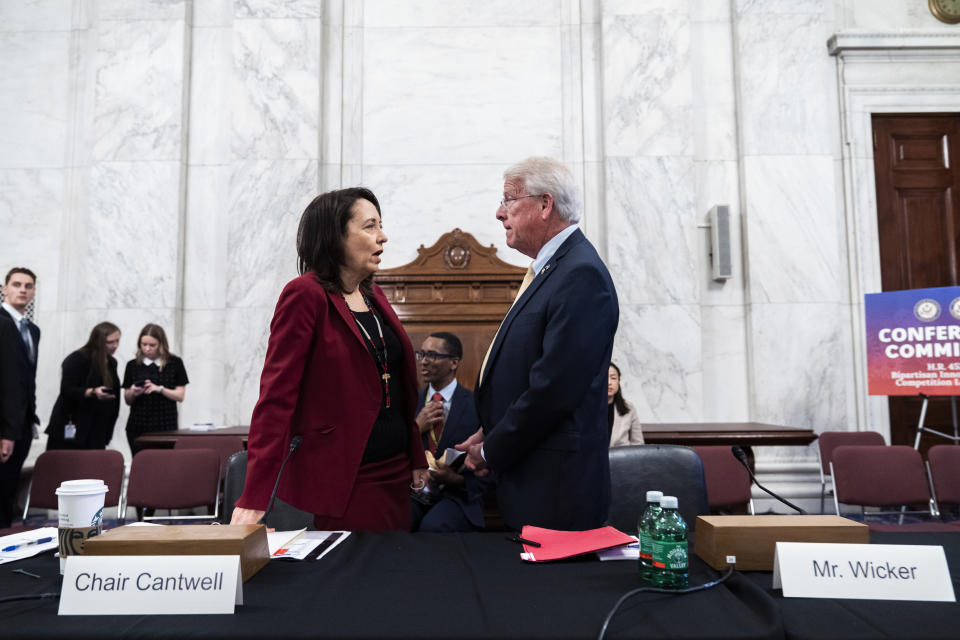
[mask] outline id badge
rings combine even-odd
[[[73,422],[68,422],[64,428],[64,438],[67,440],[71,440],[75,439],[76,435],[76,426]]]

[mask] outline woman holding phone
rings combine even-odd
[[[119,410],[119,398],[120,386],[117,370],[117,362],[113,356],[118,347],[121,335],[120,328],[109,322],[101,322],[93,328],[85,345],[67,356],[60,367],[62,371],[60,392],[45,431],[48,435],[47,450],[60,449],[104,449],[111,440]]]
[[[123,380],[124,400],[131,408],[126,428],[126,432],[131,451],[135,455],[139,450],[134,441],[145,432],[177,430],[178,426],[177,403],[182,402],[185,396],[185,385],[189,382],[182,359],[170,353],[166,336],[162,327],[155,324],[146,324],[138,336],[138,346],[135,358],[127,363]]]

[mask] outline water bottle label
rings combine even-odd
[[[678,570],[686,570],[688,566],[687,543],[684,539],[683,541],[653,541],[653,566],[661,569]]]
[[[639,558],[646,560],[652,560],[652,549],[653,545],[652,536],[648,533],[641,533],[639,537]]]

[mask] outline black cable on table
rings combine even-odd
[[[716,586],[722,583],[731,576],[734,570],[734,566],[730,565],[725,573],[716,580],[704,584],[682,589],[671,589],[649,586],[638,588],[630,591],[623,595],[615,604],[605,618],[597,639],[598,640],[603,640],[609,624],[621,605],[630,598],[638,594],[648,592],[672,594],[685,594],[703,590]]]
[[[24,600],[54,598],[60,598],[60,592],[47,592],[49,593],[29,594],[24,594],[4,597],[0,597],[0,603]]]

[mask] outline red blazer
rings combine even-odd
[[[248,446],[248,463],[244,491],[236,506],[264,511],[292,436],[299,433],[304,439],[284,470],[278,494],[281,499],[302,510],[319,515],[339,517],[345,512],[364,450],[382,402],[381,375],[341,294],[330,294],[308,273],[289,282],[280,295],[271,324],[267,351],[261,379],[260,396],[251,419]],[[402,342],[404,357],[403,388],[391,385],[391,394],[403,394],[410,429],[408,453],[412,469],[427,466],[414,414],[417,405],[416,378],[413,348],[399,320],[380,288],[374,285],[373,305]]]

